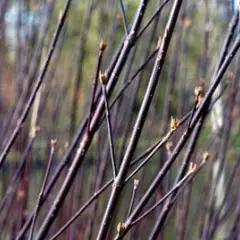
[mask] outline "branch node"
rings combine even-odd
[[[173,147],[173,143],[170,141],[171,142],[167,142],[165,148],[166,146],[167,151],[171,151],[172,147]]]
[[[120,234],[125,231],[126,228],[124,223],[120,222],[117,226],[117,232]]]
[[[134,179],[134,189],[137,189],[139,183],[139,179]]]
[[[203,155],[202,165],[204,163],[209,159],[210,155],[208,152],[205,152]]]
[[[205,91],[205,83],[204,79],[200,79],[199,84],[199,85],[195,87],[194,92],[195,98],[195,102],[196,104],[200,104],[203,98]]]
[[[196,163],[192,162],[190,162],[189,170],[188,171],[190,174],[195,172],[197,167]]]
[[[179,125],[179,120],[177,118],[171,117],[170,128],[171,131],[173,131],[177,129]]]
[[[55,146],[57,142],[57,139],[51,139],[51,146]]]
[[[103,74],[100,70],[100,76],[99,76],[101,84],[102,84],[106,85],[108,81],[108,76],[106,72],[104,73]]]
[[[107,46],[106,42],[103,41],[105,40],[101,40],[99,46],[99,50],[102,52],[105,50]]]

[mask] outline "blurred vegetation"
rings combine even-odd
[[[119,6],[117,1],[108,0],[88,1],[73,0],[67,20],[57,46],[57,50],[55,54],[41,90],[41,107],[39,112],[37,124],[40,128],[31,151],[32,171],[29,177],[30,186],[27,210],[31,210],[36,201],[45,170],[49,152],[49,140],[56,138],[58,142],[55,155],[54,170],[73,138],[71,131],[72,110],[77,115],[73,133],[76,132],[80,122],[88,112],[97,60],[99,43],[102,38],[107,44],[106,53],[103,58],[102,71],[106,69],[124,34],[123,20]],[[180,118],[191,109],[194,98],[194,89],[200,79],[205,80],[206,89],[211,84],[210,80],[219,57],[230,18],[230,11],[227,2],[208,1],[185,1],[172,38],[165,65],[138,145],[136,151],[136,156],[161,138],[163,121],[163,110],[169,79],[174,74],[172,94],[168,96],[170,100],[168,122],[171,116]],[[53,4],[53,11],[48,20],[49,25],[43,43],[42,53],[36,72],[37,73],[42,65],[64,4],[65,0],[43,0],[15,1],[7,2],[5,12],[10,11],[12,6],[18,2],[30,13],[41,13],[38,25],[33,27],[31,35],[25,38],[11,41],[17,46],[10,46],[10,40],[7,35],[7,29],[11,27],[4,24],[4,19],[0,19],[0,60],[1,64],[0,71],[1,86],[0,99],[1,133],[4,140],[1,146],[2,150],[16,122],[6,128],[19,101],[22,89],[21,88],[28,79],[30,70],[25,66],[27,61],[30,67],[34,58],[33,53],[36,49],[41,27],[45,12],[39,11],[44,5]],[[153,40],[148,49],[148,42],[152,32],[151,25],[142,35],[137,46],[132,51],[110,99],[112,100],[125,81],[127,81],[142,63],[144,54],[148,51],[148,56],[156,48],[159,37],[162,37],[172,4],[171,0],[161,14]],[[101,128],[94,137],[93,142],[87,154],[88,161],[84,165],[84,170],[79,175],[77,180],[84,182],[82,198],[77,194],[77,207],[91,196],[93,188],[89,183],[97,170],[105,149],[105,141],[107,137],[107,129],[105,121]],[[1,196],[3,196],[13,173],[22,156],[25,144],[28,137],[32,113],[30,112],[26,126],[8,156],[1,173]],[[195,224],[193,219],[203,187],[203,178],[208,178],[209,169],[204,173],[200,173],[192,185],[191,200],[188,222],[192,228],[187,239],[198,239],[199,222]],[[119,110],[119,121],[116,125],[117,133],[114,142],[115,152],[120,155],[124,126],[129,115],[128,107],[136,84],[134,82],[124,94]],[[155,59],[154,57],[148,64],[140,79],[139,87],[132,111],[133,115],[124,146],[128,144],[133,126],[142,102]],[[233,119],[226,158],[226,162],[232,163],[240,152],[239,115],[239,105],[236,105],[233,111]],[[205,151],[211,151],[216,145],[216,138],[212,132],[212,123],[209,116],[200,135],[198,145],[200,150],[195,152],[193,158],[197,158]],[[160,154],[156,154],[150,164],[138,174],[139,179],[144,179],[141,185],[140,193],[144,193],[159,167]],[[130,201],[132,186],[127,186],[114,225],[123,220],[128,208],[124,205]],[[128,26],[131,26],[139,1],[135,0],[124,1]],[[174,218],[169,218],[165,233],[165,239],[175,239],[175,232],[171,229],[175,222]],[[100,197],[98,208],[100,209],[96,219],[99,223],[110,192]],[[80,68],[83,68],[79,81],[80,88],[76,106],[72,106],[77,75]],[[150,1],[142,23],[146,23],[160,1]],[[70,216],[65,203],[64,208],[67,212],[64,216],[60,216],[51,233],[55,232]],[[172,170],[172,181],[176,175],[184,154],[181,152]],[[87,11],[92,3],[92,8],[88,28],[84,28]],[[204,52],[205,47],[207,54],[204,64],[206,64],[206,72],[201,72]],[[227,104],[229,89],[221,97],[223,106]],[[228,76],[234,69],[233,63],[224,78],[224,82],[230,81]],[[80,44],[84,47],[84,58],[79,62]],[[34,74],[34,79],[30,80],[28,92],[30,92],[38,74]],[[111,177],[110,163],[104,180]],[[177,143],[180,134],[173,137],[173,144]],[[143,232],[142,239],[147,239],[149,232]],[[22,29],[24,32],[24,23],[29,19],[22,19]],[[232,169],[226,163],[226,174]],[[132,63],[132,67],[128,76],[128,67]],[[208,34],[207,47],[204,37]],[[175,58],[177,59],[175,70],[173,68]],[[82,34],[86,40],[81,43]],[[19,142],[24,143],[23,147],[19,147]],[[72,213],[78,208],[74,205]],[[131,54],[135,54],[133,60],[131,60]],[[94,226],[94,235],[98,228]],[[180,96],[184,96],[183,103]],[[78,223],[84,225],[83,220]]]

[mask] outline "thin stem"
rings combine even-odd
[[[183,186],[186,181],[190,179],[188,178],[193,175],[190,171],[182,180],[175,185],[174,186],[168,193],[166,193],[164,197],[160,199],[157,203],[150,208],[144,213],[142,215],[132,222],[131,227],[135,225],[150,214],[151,213],[160,205],[171,195],[176,192],[179,188]]]
[[[113,182],[113,178],[112,178],[103,186],[96,192],[94,194],[77,212],[75,214],[62,228],[58,230],[58,232],[53,235],[49,240],[53,240],[55,239],[63,233],[78,217],[89,207],[94,200],[98,198],[98,196],[108,188]]]
[[[155,55],[158,51],[159,49],[159,45],[147,59],[132,76],[130,80],[125,83],[119,91],[113,101],[111,105],[110,106],[110,110],[115,103],[120,97],[122,95],[123,91],[127,89],[128,87],[136,77],[144,68],[147,64]],[[148,21],[142,28],[138,35],[135,37],[134,41],[135,43],[146,30],[151,24],[153,21],[163,9],[170,0],[165,0],[156,10],[153,15],[152,15]],[[123,38],[120,43],[115,55],[114,54],[113,60],[115,60],[119,57],[119,51],[121,51],[122,46],[125,39]],[[109,67],[109,71],[107,71],[107,75],[114,69],[110,68]],[[113,61],[112,61],[110,65],[113,66],[114,66],[115,62]],[[100,94],[98,93],[97,99],[99,98]],[[95,103],[97,101],[96,99]]]
[[[48,68],[51,60],[58,40],[62,29],[64,25],[70,5],[71,1],[72,0],[68,0],[61,15],[58,23],[51,43],[46,57],[39,74],[38,79],[35,84],[32,92],[20,117],[14,130],[0,156],[0,168],[1,168],[4,162],[7,155],[20,132],[31,108],[35,98],[41,86]]]
[[[115,181],[103,219],[98,233],[97,240],[101,240],[105,239],[110,225],[110,223],[118,202],[120,198],[120,195],[126,175],[130,165],[131,160],[137,145],[144,123],[146,119],[149,108],[160,76],[162,71],[165,60],[166,54],[169,46],[173,31],[180,9],[182,1],[175,1],[175,3],[169,18],[169,21],[166,27],[162,43],[158,53],[149,83],[135,124],[129,144],[124,157],[122,161],[118,175]],[[146,4],[147,2],[142,1],[142,4]]]
[[[144,166],[159,149],[162,146],[166,143],[172,133],[172,131],[167,133],[164,138],[153,145],[153,146],[147,149],[147,150],[134,160],[132,162],[130,166],[131,167],[133,166],[143,158],[146,157],[142,163],[127,177],[124,183],[126,184],[129,180],[131,180],[136,173]],[[98,196],[108,187],[112,184],[114,179],[112,177],[108,182],[95,193],[94,194],[76,213],[57,233],[51,238],[51,240],[55,239],[71,225],[71,223],[75,221],[82,213]],[[180,121],[179,126],[185,122],[190,115],[190,113],[189,113]]]
[[[161,147],[166,143],[172,134],[174,132],[170,131],[159,141],[145,151],[132,161],[130,167],[134,166],[134,165],[142,159],[145,158],[143,162],[126,178],[125,183],[126,183],[143,167],[160,148]],[[52,240],[56,239],[59,236],[82,214],[93,201],[99,197],[101,193],[105,191],[113,182],[114,178],[111,178],[108,182],[97,191],[94,194],[71,218],[67,223],[65,223],[63,227],[59,229],[59,231],[52,236],[51,239]],[[185,115],[179,122],[179,128],[190,116],[192,111],[191,111]],[[223,93],[225,91],[222,91],[216,98],[212,103],[208,110],[209,111],[211,111],[211,109],[214,104]]]
[[[112,130],[111,119],[109,111],[109,107],[108,102],[106,89],[107,77],[105,74],[101,74],[100,76],[101,86],[102,84],[102,89],[105,105],[106,118],[107,122],[108,134],[109,145],[110,151],[111,160],[113,172],[113,177],[115,178],[117,174],[116,161],[114,149],[113,140],[113,135]]]
[[[93,113],[94,105],[94,103],[96,92],[99,76],[101,64],[104,51],[106,47],[106,45],[102,40],[99,45],[99,51],[97,64],[95,74],[95,78],[93,84],[92,96],[91,100],[91,104],[89,109],[89,113],[87,127],[87,131],[89,134],[90,130],[90,126]]]
[[[130,203],[128,212],[127,216],[129,216],[131,214],[133,207],[135,199],[137,189],[139,182],[139,180],[138,179],[134,179],[133,189]]]
[[[193,117],[197,108],[197,105],[198,101],[194,101],[194,105],[191,112],[190,119],[189,118],[187,129],[190,127],[192,120]]]
[[[142,27],[142,28],[139,32],[137,36],[137,39],[141,38],[140,37],[149,26],[162,10],[165,6],[170,0],[165,0],[164,2],[160,4],[150,18],[146,25]]]
[[[141,23],[145,8],[144,6],[143,10],[138,11],[137,15],[132,25],[131,33],[128,38],[123,38],[120,43],[106,71],[108,76],[112,76],[109,79],[109,83],[107,88],[108,92],[108,95],[110,95],[115,85],[119,75],[124,65],[127,58],[132,47],[136,43],[135,39],[135,35],[132,33],[137,33]],[[87,125],[88,118],[86,116],[83,120],[70,146],[65,154],[64,153],[63,159],[57,168],[54,174],[47,187],[46,186],[46,191],[44,195],[43,203],[50,192],[65,166],[66,166],[70,159],[71,154],[75,149],[80,139],[83,135],[85,129]],[[99,119],[102,115],[104,105],[104,101],[100,97],[99,92],[95,101],[94,107],[97,109],[94,115],[94,119],[92,119],[91,125],[95,126],[94,129],[91,129],[91,134],[95,132],[99,126]],[[17,236],[17,240],[21,239],[29,227],[33,217],[33,213],[32,211],[26,222],[20,231]],[[83,152],[87,151],[86,150],[86,145],[88,149],[91,142],[90,138],[87,137],[82,140],[82,144],[80,144],[81,148],[84,147]],[[86,154],[82,154],[81,157],[79,155],[76,159],[79,157],[81,162]],[[96,102],[99,102],[98,106],[96,106]]]
[[[101,119],[102,114],[104,110],[104,100],[105,99],[101,98],[94,115],[92,120],[91,127],[90,126],[91,131],[85,135],[80,143],[68,172],[56,197],[55,200],[43,222],[36,236],[36,240],[44,239],[47,234],[57,215],[60,209],[75,178],[78,170],[82,163],[85,157],[87,151],[90,146],[93,137],[97,129],[99,120]],[[135,43],[134,39],[143,18],[146,7],[145,1],[140,3],[140,4],[129,35],[126,40],[120,55],[113,71],[109,80],[107,88],[108,94],[111,94],[119,76],[129,55],[131,49]]]
[[[159,49],[159,47],[157,47],[144,62],[136,71],[131,77],[129,80],[124,83],[124,84],[118,92],[112,101],[110,105],[110,109],[112,108],[122,95],[124,91],[126,91],[127,88],[132,84],[134,79],[136,79],[136,78],[141,71],[143,71],[143,70],[147,65],[152,58],[156,55]],[[103,117],[104,119],[104,116]]]
[[[148,210],[135,220],[130,223],[129,222],[127,218],[126,223],[128,224],[124,224],[124,231],[120,232],[115,238],[115,240],[118,240],[123,238],[130,229],[131,227],[135,225],[140,221],[147,216],[152,212],[161,204],[170,196],[173,194],[177,195],[176,194],[177,190],[182,187],[183,187],[182,190],[191,180],[192,182],[193,177],[199,172],[202,167],[206,162],[207,158],[205,158],[209,155],[205,154],[207,155],[204,154],[202,162],[198,168],[195,167],[197,166],[193,164],[190,168],[188,172],[180,181],[176,183],[170,191]]]
[[[29,240],[31,240],[33,239],[34,229],[36,222],[39,211],[39,207],[43,197],[43,193],[44,193],[47,182],[49,175],[51,167],[54,154],[55,148],[56,140],[51,140],[51,149],[50,154],[46,171],[43,182],[39,195],[37,201],[35,208],[34,215],[33,214],[33,219],[29,236]]]
[[[190,171],[176,184],[175,184],[169,192],[161,199],[154,205],[148,210],[135,220],[132,222],[131,227],[135,225],[140,221],[147,216],[153,211],[161,204],[171,195],[176,192],[179,188],[187,186],[189,182],[191,182],[194,177],[200,170],[205,163],[204,161],[198,168],[198,169],[192,172]]]
[[[186,174],[189,163],[194,150],[203,124],[206,116],[208,112],[204,112],[204,114],[197,124],[195,128],[188,147],[186,151],[186,153],[179,170],[175,181],[175,184],[181,180],[184,176]],[[173,193],[164,206],[162,211],[161,212],[158,216],[159,216],[157,220],[149,238],[150,239],[156,239],[157,235],[160,231],[161,227],[162,227],[171,208],[173,204],[173,201],[172,201],[175,196]],[[188,134],[190,130],[191,131],[189,127],[187,128],[187,132]]]
[[[145,151],[132,161],[130,167],[134,166],[135,164],[145,157],[146,157],[142,163],[126,178],[125,183],[126,183],[143,167],[160,148],[162,146],[167,142],[170,136],[169,137],[170,133],[169,131],[163,138]],[[112,177],[109,181],[96,192],[94,194],[71,218],[68,222],[65,223],[63,227],[59,229],[59,231],[52,236],[50,240],[54,240],[55,239],[60,235],[78,218],[90,205],[93,201],[99,197],[101,193],[102,193],[112,184],[114,179]],[[180,126],[188,119],[191,114],[192,111],[191,111],[185,115],[179,122],[179,126]],[[211,111],[211,109],[214,104],[223,93],[225,91],[222,91],[220,95],[216,97],[216,98],[212,103],[208,111]]]
[[[34,135],[34,138],[29,138],[29,139],[24,150],[24,152],[20,161],[20,163],[7,189],[5,194],[2,198],[0,204],[0,215],[2,211],[3,210],[6,203],[9,197],[15,192],[18,182],[19,179],[22,174],[27,160],[29,156],[30,150],[31,152],[32,147],[35,137]]]
[[[128,31],[127,24],[126,16],[123,2],[122,0],[119,0],[121,12],[122,17],[123,21],[124,28],[126,36],[128,35]]]
[[[133,212],[127,221],[125,225],[127,227],[133,220],[139,214],[146,204],[159,184],[159,183],[163,178],[173,162],[183,147],[187,140],[191,132],[193,131],[192,127],[191,125],[184,134],[175,148],[172,153],[170,158],[169,159],[164,165],[151,185],[147,191],[144,195],[142,199]]]

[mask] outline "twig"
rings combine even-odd
[[[123,21],[124,28],[126,36],[128,35],[128,31],[127,24],[126,16],[123,2],[122,0],[119,0],[121,12],[122,17]]]
[[[106,86],[108,79],[107,75],[103,73],[100,73],[100,81],[102,86],[102,90],[105,104],[106,118],[107,121],[108,135],[109,144],[111,159],[113,173],[113,177],[115,178],[117,174],[116,162],[114,149],[113,142],[113,137],[112,130],[111,119],[109,111],[108,101],[107,97]]]
[[[111,219],[117,204],[118,203],[124,180],[126,176],[131,160],[141,133],[148,111],[161,73],[168,48],[171,38],[173,31],[180,9],[182,1],[176,1],[172,9],[167,26],[165,32],[162,43],[157,56],[155,63],[143,101],[135,124],[129,144],[124,157],[121,164],[119,172],[114,183],[113,187],[105,213],[98,233],[97,240],[101,240],[105,239],[108,231]],[[142,4],[146,4],[148,2],[144,3],[142,0]]]
[[[12,146],[20,132],[27,117],[35,98],[38,91],[42,84],[44,77],[46,73],[51,60],[60,34],[65,22],[70,5],[71,1],[72,0],[68,0],[66,3],[65,7],[59,19],[59,21],[56,27],[53,38],[48,51],[47,55],[43,64],[37,80],[32,92],[21,115],[13,132],[0,156],[0,169],[2,165],[3,165],[4,161]]]
[[[102,98],[99,103],[93,118],[91,125],[91,132],[86,134],[83,138],[81,142],[65,179],[63,183],[61,188],[57,194],[55,200],[37,234],[36,239],[37,240],[43,239],[45,237],[57,215],[57,214],[65,199],[71,185],[74,180],[78,170],[82,163],[84,159],[86,153],[91,143],[94,134],[97,128],[99,120],[104,109],[104,99]],[[135,35],[138,31],[141,22],[146,8],[145,4],[140,3],[133,25],[128,38],[127,38],[117,62],[109,80],[109,83],[107,87],[107,91],[111,93],[115,85],[119,75],[124,65],[129,54],[129,52],[132,47],[134,43],[134,39]]]
[[[150,18],[146,25],[142,27],[142,28],[139,32],[137,36],[137,39],[139,39],[139,38],[148,27],[152,22],[160,13],[165,6],[170,0],[165,0],[164,2],[160,4]]]
[[[132,222],[131,227],[135,225],[144,218],[148,215],[153,211],[161,204],[171,195],[177,191],[178,189],[182,187],[185,188],[188,184],[195,176],[201,169],[205,163],[204,161],[198,168],[193,170],[189,170],[189,171],[178,183],[174,185],[170,191],[161,199],[153,206],[139,217],[135,220]]]
[[[134,179],[134,181],[132,195],[130,203],[128,212],[127,216],[129,216],[131,214],[135,199],[137,189],[139,182],[139,180],[138,179]]]
[[[39,211],[39,206],[42,200],[44,191],[46,186],[46,185],[49,175],[51,167],[54,154],[56,142],[56,140],[51,140],[51,150],[50,154],[46,171],[43,182],[39,195],[37,201],[35,208],[34,214],[29,236],[29,240],[31,240],[33,239],[34,229],[36,222]]]
[[[118,75],[121,70],[123,66],[124,62],[128,55],[132,46],[134,45],[135,41],[134,35],[130,35],[128,39],[123,38],[120,43],[106,71],[109,77],[111,75],[113,76],[109,80],[108,95],[111,92],[116,82]],[[88,122],[88,118],[84,118],[81,124],[78,129],[76,134],[70,146],[64,155],[62,160],[58,166],[54,174],[47,187],[46,186],[46,191],[43,198],[43,203],[50,192],[65,166],[66,166],[70,159],[71,154],[74,150],[83,134]],[[100,102],[97,109],[96,108],[96,102],[99,102],[100,94],[98,93],[94,104],[94,108],[96,112],[95,124],[97,129],[99,127],[98,123],[97,116],[99,117],[104,105],[104,101]],[[21,230],[17,236],[17,240],[20,240],[27,230],[30,225],[33,216],[33,212],[31,212],[27,220]],[[142,21],[142,16],[138,16],[135,21],[132,27],[132,33],[136,33],[140,25],[141,19]],[[124,46],[124,39],[126,44]],[[93,130],[96,131],[96,129]]]
[[[131,179],[132,179],[135,174],[144,166],[159,149],[161,147],[167,142],[170,136],[170,131],[159,141],[155,143],[152,147],[150,147],[132,161],[130,167],[134,166],[137,163],[144,158],[145,158],[141,164],[126,178],[125,183],[126,183]],[[107,183],[94,193],[92,197],[74,214],[69,221],[65,223],[63,227],[60,228],[57,233],[56,232],[52,238],[51,236],[51,240],[55,239],[65,231],[90,205],[93,201],[99,197],[101,193],[105,191],[113,182],[114,178],[111,178]],[[188,119],[191,114],[191,111],[185,115],[179,122],[179,126],[180,126]],[[216,100],[212,102],[212,106],[214,103],[218,98],[216,98]],[[211,108],[210,106],[209,110],[210,112]]]
[[[100,70],[103,54],[106,47],[106,43],[103,42],[105,41],[101,41],[99,45],[99,52],[97,64],[95,74],[95,78],[93,84],[92,96],[91,100],[91,104],[89,109],[89,113],[87,127],[87,131],[89,134],[90,130],[90,126],[93,113],[94,105],[94,101],[96,93],[96,90],[98,82]]]

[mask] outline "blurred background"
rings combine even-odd
[[[88,112],[91,99],[93,81],[95,74],[100,40],[104,40],[107,45],[101,68],[103,72],[108,66],[125,33],[122,15],[118,0],[72,0],[67,20],[57,44],[52,60],[23,129],[12,147],[0,172],[0,197],[6,201],[0,203],[0,239],[14,239],[26,220],[29,212],[35,206],[46,169],[51,147],[50,140],[57,139],[50,176],[63,157],[64,153],[70,144],[82,120]],[[201,81],[208,87],[219,57],[226,33],[233,14],[230,0],[205,0],[195,1],[185,0],[171,42],[164,68],[139,142],[134,156],[137,156],[163,136],[169,129],[171,115],[180,119],[193,107],[194,89]],[[216,239],[223,239],[228,231],[239,196],[239,178],[236,173],[228,192],[228,199],[224,199],[227,184],[240,154],[240,136],[239,132],[240,120],[239,61],[234,60],[227,72],[217,94],[224,92],[216,103],[203,128],[192,158],[197,159],[205,151],[210,152],[211,160],[184,191],[167,221],[162,235],[167,239],[200,239],[205,215],[199,211],[200,206],[206,213],[211,198],[210,187],[214,182],[214,166],[219,156],[222,157],[221,175],[216,184],[216,207],[227,201],[223,208],[226,214],[215,234]],[[36,82],[64,4],[64,0],[0,0],[0,149],[3,150],[15,127]],[[52,236],[93,193],[98,185],[102,185],[112,176],[106,122],[104,121],[94,138],[85,160],[58,216],[48,236]],[[128,142],[141,104],[154,62],[154,57],[127,89],[111,111],[117,165],[119,166]],[[159,40],[163,36],[165,27],[173,1],[169,1],[160,13],[138,39],[136,44],[132,49],[112,95],[110,101],[156,48]],[[109,188],[99,199],[96,209],[90,208],[58,239],[95,239],[109,195]],[[146,166],[136,176],[140,182],[136,197],[136,202],[148,187],[150,182],[169,154],[171,147],[160,150]],[[124,220],[130,200],[133,183],[126,186],[109,238],[115,234],[117,223]],[[153,225],[158,210],[131,230],[129,239],[146,239],[151,228],[140,231],[141,227]],[[174,180],[184,152],[180,155],[156,195],[156,199],[169,189]],[[68,165],[41,210],[37,221],[36,230],[53,202],[55,194],[68,170]],[[139,1],[135,0],[123,0],[128,27],[132,23]],[[153,13],[163,1],[151,0],[148,5],[142,25],[146,24]],[[176,226],[184,219],[181,209],[185,209],[186,219],[184,237]],[[181,128],[169,142],[174,146],[185,129]],[[24,164],[12,185],[12,181],[23,160]],[[181,205],[187,202],[189,207]]]

